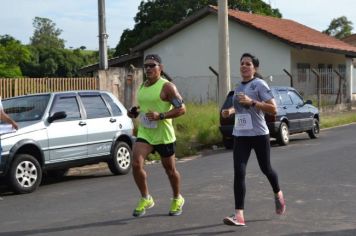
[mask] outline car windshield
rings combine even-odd
[[[30,96],[16,97],[8,99],[2,101],[4,111],[14,120],[17,122],[32,121],[41,119],[47,106],[50,97],[49,93],[44,95],[36,95]]]

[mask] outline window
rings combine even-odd
[[[346,75],[346,65],[344,64],[339,64],[338,66],[338,70],[341,75],[343,78],[341,79],[344,79]]]
[[[320,79],[321,79],[320,87],[322,95],[323,94],[332,94],[334,91],[334,83],[333,68],[332,64],[324,65],[326,64],[318,64],[318,71],[321,77]]]
[[[288,91],[280,91],[280,98],[282,102],[283,105],[292,105],[293,103],[290,97],[287,92]]]
[[[81,99],[85,108],[87,116],[87,119],[97,118],[110,117],[111,115],[105,103],[101,97],[100,95],[92,95],[94,96],[88,95],[84,95],[80,97],[82,98]]]
[[[277,105],[281,105],[282,104],[281,99],[279,94],[276,90],[272,89],[272,93],[276,102]]]
[[[303,81],[304,82],[309,78],[310,68],[310,64],[308,63],[297,63],[298,81],[301,82]]]
[[[120,109],[117,105],[112,99],[110,96],[104,93],[103,95],[102,93],[102,95],[107,103],[110,105],[112,112],[113,116],[118,116],[122,114],[121,110]]]
[[[298,94],[293,91],[289,91],[289,94],[293,102],[293,104],[299,105],[303,105],[303,103],[304,103],[302,99]]]
[[[30,121],[38,120],[42,118],[44,112],[47,107],[50,96],[48,95],[33,95],[35,96],[17,97],[3,100],[3,109],[11,118],[17,122]]]
[[[65,111],[67,115],[67,117],[63,120],[73,120],[80,119],[81,117],[79,108],[77,100],[75,96],[75,95],[71,96],[60,96],[56,97],[56,98],[50,113],[52,115],[56,112]]]

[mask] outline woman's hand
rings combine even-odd
[[[226,118],[230,116],[230,115],[235,113],[235,112],[234,108],[230,108],[226,109],[222,109],[221,114],[223,118]]]
[[[239,102],[241,105],[246,106],[248,107],[252,105],[253,101],[252,99],[243,93],[241,93],[243,92],[239,93],[235,96],[237,96],[238,103]]]

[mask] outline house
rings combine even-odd
[[[356,46],[356,34],[352,34],[348,36],[341,39],[341,40],[354,46]]]
[[[343,41],[354,46],[356,46],[356,34],[352,34],[346,37],[341,39]],[[353,62],[354,66],[353,75],[354,78],[356,77],[356,59],[354,59]],[[356,80],[354,79],[353,82],[353,91],[355,97],[356,95],[355,96],[356,91]]]
[[[228,10],[229,22],[231,82],[232,87],[240,81],[239,64],[240,56],[245,52],[249,52],[257,56],[260,60],[260,72],[271,85],[292,85],[300,90],[304,95],[317,94],[317,81],[319,77],[322,94],[333,95],[333,99],[337,98],[342,91],[344,102],[352,99],[352,93],[356,93],[356,75],[353,76],[353,66],[352,61],[356,56],[356,47],[326,35],[318,31],[291,20],[259,15],[233,10]],[[218,71],[218,9],[214,6],[208,6],[178,24],[133,48],[133,53],[139,53],[143,56],[152,53],[157,53],[162,57],[164,65],[164,71],[170,75],[182,94],[185,100],[199,102],[203,102],[217,99],[217,77],[211,69]]]

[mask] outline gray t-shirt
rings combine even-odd
[[[264,112],[254,107],[250,107],[246,108],[239,103],[237,99],[238,99],[237,94],[242,92],[246,95],[252,99],[260,102],[264,102],[274,98],[272,92],[267,83],[263,80],[259,78],[255,78],[246,83],[241,83],[241,85],[235,88],[233,102],[235,110],[235,125],[233,131],[233,136],[257,136],[270,134],[264,116]]]

